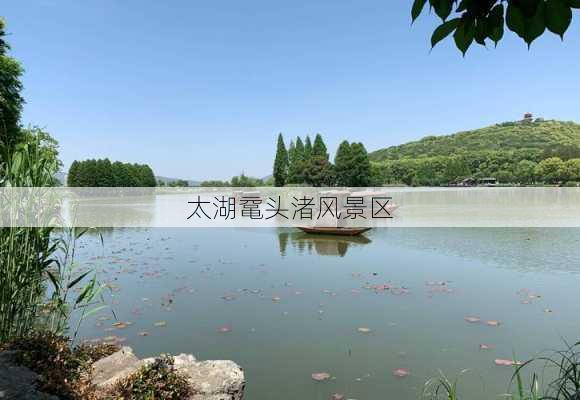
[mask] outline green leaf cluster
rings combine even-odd
[[[411,17],[414,22],[428,5],[443,22],[434,30],[431,39],[432,47],[452,34],[456,46],[464,55],[474,42],[485,47],[488,40],[496,44],[503,38],[505,26],[525,41],[529,45],[547,30],[563,38],[572,21],[573,9],[580,9],[580,2],[576,0],[414,0],[411,9]]]

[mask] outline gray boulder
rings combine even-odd
[[[190,400],[242,400],[245,386],[245,379],[243,371],[237,364],[232,361],[221,360],[217,361],[198,361],[192,355],[182,354],[174,357],[174,363],[176,370],[184,374],[188,381],[194,394]],[[96,362],[93,366],[93,382],[98,388],[105,389],[111,386],[135,372],[142,366],[154,362],[154,357],[141,360],[137,358],[129,347],[124,347],[119,351],[110,356]]]

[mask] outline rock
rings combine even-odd
[[[175,364],[178,371],[182,372],[187,378],[195,395],[189,400],[239,400],[243,398],[245,383],[245,379],[243,371],[237,364],[232,361],[227,360],[209,361],[198,361],[186,359],[187,355],[180,355]]]
[[[133,353],[132,349],[129,347],[123,347],[121,350],[113,354],[98,361],[93,364],[93,384],[99,388],[103,388],[111,386],[135,372],[142,366],[147,363],[138,359]]]
[[[16,364],[14,360],[14,356],[17,352],[11,351],[0,352],[0,399],[5,400],[58,400],[57,397],[38,391],[38,385],[39,375],[27,368]]]
[[[242,369],[232,361],[198,361],[193,355],[181,354],[174,357],[174,365],[177,371],[185,375],[195,395],[188,400],[238,400],[242,399],[245,386],[245,377]],[[93,366],[93,383],[99,388],[108,387],[136,372],[140,367],[154,362],[155,358],[138,359],[129,347],[125,347],[110,356],[96,362]]]

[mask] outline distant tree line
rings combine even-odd
[[[350,143],[346,140],[341,143],[338,149],[334,160],[334,164],[329,161],[329,154],[321,134],[316,134],[313,144],[307,135],[304,141],[299,137],[291,141],[287,150],[282,134],[278,134],[277,147],[273,170],[274,186],[296,185],[321,186],[350,186],[354,187],[369,186],[373,184],[371,165],[365,148],[362,143]]]
[[[152,187],[156,186],[156,181],[155,176],[151,168],[145,164],[136,164],[117,162],[112,162],[106,158],[97,160],[93,159],[82,161],[74,161],[70,167],[67,179],[67,185],[71,187]]]
[[[580,158],[571,158],[564,160],[559,157],[552,157],[544,158],[543,151],[527,150],[520,151],[496,151],[472,153],[465,155],[428,157],[420,158],[406,158],[398,160],[390,160],[373,163],[374,178],[386,184],[404,184],[412,186],[438,186],[456,182],[468,177],[477,178],[492,177],[505,184],[559,184],[569,182],[580,182]]]
[[[230,181],[212,180],[204,181],[200,183],[200,186],[205,187],[254,187],[267,185],[271,184],[269,182],[265,182],[261,179],[246,176],[243,172],[238,176],[234,176]]]
[[[157,186],[162,187],[189,187],[189,182],[186,180],[181,179],[177,179],[169,181],[166,181],[159,179],[157,181]]]

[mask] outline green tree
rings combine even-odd
[[[329,155],[327,151],[327,148],[320,134],[317,134],[315,137],[314,143],[312,147],[312,157],[325,157],[327,161],[329,159]]]
[[[534,40],[542,35],[547,30],[563,38],[572,20],[572,9],[580,7],[580,2],[575,0],[429,0],[429,5],[442,22],[434,31],[431,38],[432,47],[453,33],[453,37],[457,48],[464,54],[475,40],[478,45],[486,46],[486,40],[490,40],[496,44],[503,38],[505,26],[525,41],[529,47]],[[427,0],[414,0],[411,12],[412,20],[416,21],[427,3]]]
[[[23,87],[20,80],[23,70],[19,62],[7,54],[10,47],[5,40],[6,35],[5,30],[5,21],[0,17],[0,151],[0,167],[2,167],[3,161],[7,159],[16,145],[22,138],[22,134],[19,124],[24,100],[21,95]]]
[[[363,144],[359,142],[360,143],[352,143],[350,147],[352,168],[352,173],[351,186],[356,187],[365,187],[371,185],[371,167],[367,152]]]
[[[297,137],[294,148],[291,156],[290,151],[289,153],[288,182],[288,183],[299,184],[304,182],[305,156],[305,148],[301,138]]]
[[[68,185],[82,187],[155,187],[157,182],[152,169],[147,164],[133,164],[118,162],[118,161],[111,163],[109,159],[101,159],[97,160],[92,159],[81,161],[74,161],[69,170]]]
[[[336,180],[336,184],[339,186],[352,186],[352,161],[351,146],[348,141],[345,140],[340,143],[336,153],[334,162],[335,166]]]
[[[306,137],[305,146],[305,158],[303,172],[304,170],[304,179],[306,183],[319,187],[324,185],[329,186],[334,185],[334,178],[335,176],[333,167],[329,160],[329,155],[325,144],[320,134],[317,134],[315,138],[314,145],[312,145],[308,136]]]
[[[558,183],[565,180],[566,174],[566,170],[564,162],[560,158],[556,157],[552,157],[543,160],[539,163],[535,171],[535,173],[539,180],[548,183],[553,184]]]
[[[305,178],[306,183],[310,184],[315,187],[326,186],[330,186],[334,185],[334,173],[332,164],[323,156],[317,156],[310,159],[304,172]]]
[[[75,160],[71,165],[67,176],[67,185],[70,187],[77,187],[78,185],[79,163],[79,162]]]
[[[578,182],[580,182],[580,158],[574,158],[576,159],[571,159],[567,161],[566,160],[565,166],[567,179],[571,181]]]
[[[521,160],[515,167],[514,175],[517,181],[524,184],[530,184],[534,182],[534,176],[535,170],[538,164],[529,160]]]
[[[277,148],[276,155],[273,168],[273,175],[275,182],[275,186],[279,187],[284,186],[287,180],[288,174],[288,153],[285,146],[282,134],[280,133],[277,140]]]
[[[312,155],[313,147],[312,149],[312,144],[310,139],[309,136],[306,136],[304,144],[304,159],[307,163],[309,161]]]
[[[466,177],[470,175],[470,172],[467,164],[463,158],[459,157],[451,157],[448,161],[446,167],[445,173],[445,177],[448,183],[453,182]]]

